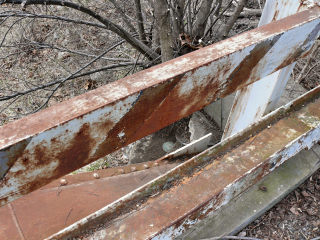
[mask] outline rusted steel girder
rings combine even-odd
[[[74,237],[86,237],[86,239],[174,239],[212,216],[216,210],[225,205],[232,199],[260,180],[290,158],[295,155],[303,149],[309,149],[320,140],[320,86],[315,89],[263,118],[257,123],[176,167],[163,175],[98,211],[53,235],[47,239],[70,239]],[[204,162],[208,163],[198,170],[193,171]]]
[[[320,9],[316,7],[311,9],[259,28],[239,35],[138,73],[59,104],[40,112],[0,127],[0,172],[3,177],[0,183],[0,206],[5,204],[46,184],[53,180],[166,126],[200,109],[218,98],[225,96],[282,68],[308,53],[315,39],[319,37],[320,23]]]

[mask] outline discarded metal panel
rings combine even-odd
[[[61,186],[61,179],[56,180],[34,192],[20,198],[15,201],[0,208],[0,240],[42,240],[71,224],[81,219],[132,191],[138,187],[163,174],[178,164],[172,163],[144,170],[127,173],[116,176],[112,175],[117,172],[112,169],[107,169],[96,171],[99,175],[99,179],[95,179],[92,172],[66,175],[63,179],[67,180],[67,185]],[[18,224],[15,224],[10,220],[15,218]],[[17,233],[18,229],[21,233],[21,238]]]
[[[232,136],[209,149],[179,165],[170,171],[100,210],[50,237],[47,239],[57,239],[83,235],[87,236],[88,232],[93,233],[93,239],[171,239],[179,235],[193,225],[210,216],[210,213],[227,203],[232,198],[240,193],[303,149],[312,147],[312,145],[320,140],[320,86],[264,117],[258,122],[241,132]],[[197,171],[204,163],[209,164]],[[87,234],[80,232],[84,229],[88,230]],[[94,229],[98,225],[100,229]]]
[[[223,136],[225,138],[230,136],[245,128],[262,117],[265,114],[273,110],[276,104],[280,98],[286,85],[292,71],[296,63],[293,63],[288,66],[256,82],[237,91],[232,108],[229,115]],[[301,0],[267,0],[258,26],[261,26],[307,9],[311,1],[308,4]]]
[[[311,9],[259,28],[239,35],[138,73],[87,93],[37,113],[1,127],[0,132],[1,166],[8,164],[10,168],[0,182],[0,205],[5,204],[44,185],[49,182],[145,136],[162,128],[200,109],[220,97],[225,96],[282,68],[308,53],[315,39],[319,37],[320,23],[320,9],[316,7]],[[23,145],[23,141],[30,141],[13,162],[8,157],[7,150],[13,146]]]

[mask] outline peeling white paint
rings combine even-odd
[[[320,0],[302,0],[302,3],[308,7],[309,8],[311,8],[315,6],[320,6]]]
[[[120,139],[124,137],[125,135],[125,134],[122,130],[118,135],[118,136]]]
[[[295,64],[292,64],[268,76],[260,76],[261,80],[254,83],[244,89],[239,90],[236,95],[226,126],[223,136],[225,138],[234,134],[240,131],[256,121],[269,112],[274,109],[275,105],[281,96]],[[260,19],[259,26],[264,25],[272,21],[281,19],[305,9],[300,7],[301,0],[267,0],[262,15]],[[286,52],[285,49],[295,49],[291,47],[305,41],[302,39],[307,36],[316,25],[310,25],[304,29],[304,33],[294,34],[294,37],[288,37],[288,35],[283,35],[270,52],[269,50],[268,56],[263,60],[269,64],[259,65],[258,72],[262,71],[266,71],[265,67],[273,67],[273,60],[269,57],[275,54],[289,56],[290,52]],[[311,48],[311,44],[308,44],[304,47]],[[246,109],[242,107],[246,105]]]

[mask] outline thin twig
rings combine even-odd
[[[73,210],[73,208],[71,208],[68,213],[67,217],[66,217],[64,225],[66,225],[67,221]]]
[[[87,21],[79,20],[63,17],[51,15],[43,15],[25,12],[17,12],[11,11],[13,12],[6,13],[2,13],[0,14],[0,18],[7,17],[17,17],[32,18],[49,19],[58,20],[66,22],[79,24],[84,25],[92,26],[105,29],[108,29],[105,25]]]
[[[24,6],[31,5],[49,5],[62,6],[70,8],[88,15],[106,26],[107,29],[113,32],[118,35],[125,40],[132,46],[140,52],[145,55],[151,60],[153,60],[159,57],[159,55],[151,49],[145,44],[143,42],[132,36],[132,34],[127,31],[121,26],[100,15],[96,12],[82,5],[79,5],[73,2],[62,0],[28,0]],[[24,0],[0,0],[0,5],[7,4],[17,4],[21,5]]]
[[[232,1],[234,0],[230,0],[228,4],[227,5],[219,15],[211,24],[209,28],[207,29],[206,33],[205,33],[203,38],[205,38],[208,34],[212,28],[216,23],[223,15],[226,11],[232,4]]]
[[[305,74],[307,70],[307,69],[309,66],[311,61],[314,57],[315,56],[320,45],[320,41],[316,41],[313,47],[312,51],[307,60],[307,61],[302,69],[299,74],[297,78],[296,82],[300,82],[299,83],[307,76],[309,72],[309,70],[307,74]]]
[[[52,97],[59,88],[67,81],[73,78],[77,75],[80,75],[80,72],[98,60],[110,51],[122,43],[122,41],[112,46],[105,51],[100,55],[86,64],[75,72],[71,74],[67,77],[51,85],[57,85],[52,91],[52,92],[48,97],[47,99],[42,105],[32,112],[33,113],[37,112],[38,111],[47,105]],[[14,95],[20,96],[24,94],[19,93],[17,94]],[[0,100],[6,98],[8,98],[6,97],[2,97]],[[29,90],[28,90],[29,92],[31,91]],[[35,91],[34,89],[33,91]],[[8,99],[4,99],[6,100]]]

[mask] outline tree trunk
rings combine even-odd
[[[158,28],[159,38],[160,36],[161,54],[161,58],[162,62],[168,61],[169,60],[173,58],[173,49],[172,32],[170,24],[170,12],[169,7],[166,0],[154,0],[155,15],[156,21],[156,27]]]
[[[175,3],[172,3],[174,7],[174,9],[171,8],[171,14],[173,26],[173,37],[174,39],[178,39],[179,34],[184,32],[183,25],[183,18],[185,2],[184,0],[179,0],[175,1],[172,1]]]
[[[200,8],[197,15],[197,18],[192,30],[192,36],[195,38],[201,38],[204,34],[206,26],[207,21],[210,13],[211,7],[213,1],[211,0],[203,0],[201,4]]]
[[[239,0],[238,5],[235,10],[233,14],[230,18],[225,26],[220,33],[219,32],[218,39],[221,40],[227,38],[230,31],[234,24],[238,18],[244,7],[247,2],[247,0]]]
[[[139,37],[142,42],[146,44],[147,43],[145,31],[144,26],[143,16],[142,15],[141,4],[140,0],[135,0],[136,15],[138,23],[138,29]]]

